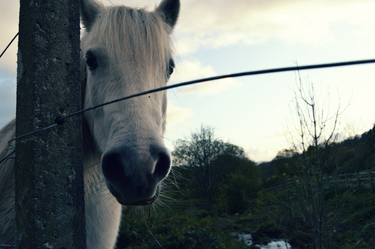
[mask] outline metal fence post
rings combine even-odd
[[[39,249],[43,248],[66,249],[85,249],[85,238],[84,209],[81,128],[80,118],[76,118],[62,126],[55,129],[17,142],[16,147],[16,215],[17,229],[16,246],[20,249]],[[51,123],[57,115],[80,109],[81,104],[79,62],[80,58],[79,1],[73,0],[56,0],[52,1],[40,0],[20,0],[20,15],[18,65],[16,133],[20,135]]]

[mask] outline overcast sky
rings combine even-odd
[[[174,35],[177,70],[170,83],[218,74],[275,67],[358,59],[375,58],[375,0],[258,0],[183,0],[181,16]],[[186,137],[203,124],[215,128],[217,136],[227,141],[243,146],[251,159],[259,161],[270,160],[282,149],[291,147],[290,134],[293,134],[296,120],[293,109],[293,101],[296,88],[296,73],[281,74],[229,80],[169,92],[170,105],[166,138],[171,145],[176,139]],[[375,119],[375,65],[370,65],[327,70],[308,71],[301,74],[303,82],[314,82],[319,102],[323,103],[327,112],[333,112],[337,106],[344,106],[340,121],[340,132],[344,134],[362,133],[373,126]],[[13,45],[7,53],[0,61],[0,127],[13,118],[15,110],[16,46]],[[18,30],[18,1],[0,1],[0,50]],[[106,4],[122,4],[153,9],[160,1],[146,0],[102,0]]]

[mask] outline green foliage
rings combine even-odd
[[[208,127],[202,127],[198,132],[192,134],[189,139],[181,139],[176,142],[175,149],[173,152],[174,165],[181,166],[199,167],[203,168],[213,161],[218,156],[224,154],[231,155],[239,157],[246,157],[243,149],[237,146],[223,141],[215,137],[213,129]]]
[[[198,218],[188,213],[182,212],[173,212],[173,215],[169,214],[160,214],[145,221],[143,217],[135,216],[129,216],[125,215],[124,222],[125,226],[123,226],[117,248],[120,249],[149,249],[160,248],[159,244],[166,249],[199,249],[203,248],[212,249],[220,249],[224,248],[231,249],[246,249],[243,245],[232,237],[217,227],[216,220],[211,217]]]
[[[341,206],[337,209],[338,215],[341,219],[337,228],[337,240],[339,241],[348,248],[358,248],[373,249],[373,245],[375,245],[375,240],[374,236],[375,232],[375,194],[371,192],[360,191],[356,192],[348,192],[335,196],[332,201],[339,201]],[[354,245],[357,247],[350,247]]]
[[[216,186],[214,186],[214,191],[216,195],[214,199],[216,205],[220,211],[232,214],[244,212],[246,210],[251,206],[252,200],[254,200],[261,185],[261,181],[257,166],[251,161],[245,158],[240,158],[229,155],[221,155],[212,163],[212,167],[217,169]]]
[[[259,174],[254,163],[245,157],[244,150],[236,145],[224,142],[214,137],[214,131],[210,128],[202,127],[198,133],[193,133],[190,139],[178,141],[175,150],[173,154],[176,167],[175,171],[177,175],[183,175],[183,180],[179,180],[180,189],[184,189],[181,194],[188,198],[198,200],[204,208],[212,210],[218,209],[218,207],[231,213],[244,211],[248,207],[249,201],[255,194],[260,184]]]
[[[312,236],[314,232],[310,214],[313,206],[303,195],[305,186],[299,177],[303,172],[301,165],[314,156],[312,148],[303,155],[288,151],[281,152],[272,162],[258,165],[246,158],[242,148],[216,139],[211,128],[203,128],[188,140],[180,140],[175,153],[175,166],[163,189],[161,204],[148,218],[125,211],[124,220],[118,244],[118,249],[147,249],[151,248],[180,249],[243,249],[247,248],[230,234],[244,232],[253,234],[255,244],[265,244],[273,239],[288,239],[294,248],[303,249],[315,249]],[[375,195],[372,189],[329,188],[322,191],[325,211],[323,226],[326,249],[375,249]],[[354,172],[366,169],[374,169],[375,161],[375,129],[361,136],[323,148],[324,161],[324,174],[331,175],[337,168],[341,172]],[[288,183],[287,179],[294,179],[294,182]]]

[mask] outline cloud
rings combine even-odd
[[[181,17],[176,31],[178,40],[176,44],[177,50],[182,55],[196,52],[202,49],[213,48],[220,48],[233,45],[250,45],[255,43],[271,41],[284,42],[294,44],[302,44],[314,46],[324,43],[335,42],[335,33],[340,32],[342,28],[346,26],[351,29],[357,30],[356,34],[362,34],[363,43],[370,44],[375,43],[375,36],[371,30],[375,23],[373,16],[375,9],[375,2],[368,0],[360,1],[348,0],[344,1],[334,0],[329,2],[325,0],[309,1],[298,1],[286,0],[282,1],[270,0],[266,1],[254,0],[242,0],[230,1],[208,0],[203,1],[193,0],[183,1]]]
[[[248,45],[270,41],[285,42],[295,44],[305,44],[313,46],[335,42],[335,33],[340,32],[347,27],[356,32],[352,35],[362,42],[362,47],[373,49],[368,52],[374,52],[375,35],[372,29],[375,25],[373,14],[375,10],[375,2],[371,0],[330,0],[318,0],[314,1],[304,0],[299,1],[291,0],[235,0],[231,1],[217,0],[182,0],[180,19],[175,31],[177,54],[182,55],[192,54],[206,48],[215,49],[238,45]],[[18,1],[0,1],[0,9],[5,10],[0,17],[0,27],[1,33],[0,48],[3,48],[6,44],[18,30],[18,14],[19,6]],[[160,0],[100,0],[107,5],[116,4],[124,4],[134,7],[145,7],[150,10],[159,4]],[[17,43],[15,43],[0,62],[0,68],[16,73],[16,57]]]
[[[173,127],[178,126],[178,124],[185,122],[191,119],[193,115],[193,111],[191,109],[183,107],[178,106],[172,103],[169,103],[167,113],[167,123],[168,127]]]
[[[178,63],[175,72],[172,76],[170,82],[180,82],[187,81],[195,79],[208,77],[217,75],[217,73],[213,67],[209,65],[205,65],[199,61],[194,59],[184,60]],[[219,81],[211,82],[181,88],[179,91],[183,93],[190,93],[208,95],[214,95],[225,91],[238,85],[240,83],[233,79],[227,79]]]
[[[236,0],[232,1],[216,0],[182,0],[181,12],[179,22],[176,28],[176,50],[179,55],[192,54],[206,48],[215,49],[237,45],[250,45],[270,41],[284,42],[298,45],[302,44],[314,46],[324,43],[335,42],[335,33],[339,32],[341,28],[346,26],[352,30],[356,30],[356,36],[370,48],[375,41],[375,36],[372,28],[375,24],[375,20],[372,16],[375,10],[375,2],[371,0],[330,0],[318,0],[314,1],[304,0],[299,1],[291,0]],[[110,0],[117,4],[125,3],[134,7],[146,7],[150,10],[160,2],[156,0]],[[103,0],[103,2],[109,2],[109,0]]]

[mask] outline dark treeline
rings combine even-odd
[[[263,244],[276,239],[287,239],[294,249],[373,249],[375,244],[375,195],[371,183],[350,185],[332,183],[335,178],[343,174],[375,171],[375,128],[364,134],[338,143],[311,145],[302,152],[287,150],[280,152],[276,158],[270,162],[257,164],[249,159],[240,147],[223,141],[215,137],[212,129],[203,127],[196,133],[192,134],[190,138],[177,141],[174,153],[174,167],[169,177],[165,182],[160,200],[151,208],[130,208],[124,211],[124,220],[118,244],[118,249],[146,249],[151,248],[180,249],[249,248],[236,239],[235,233],[252,233],[255,244]]]

